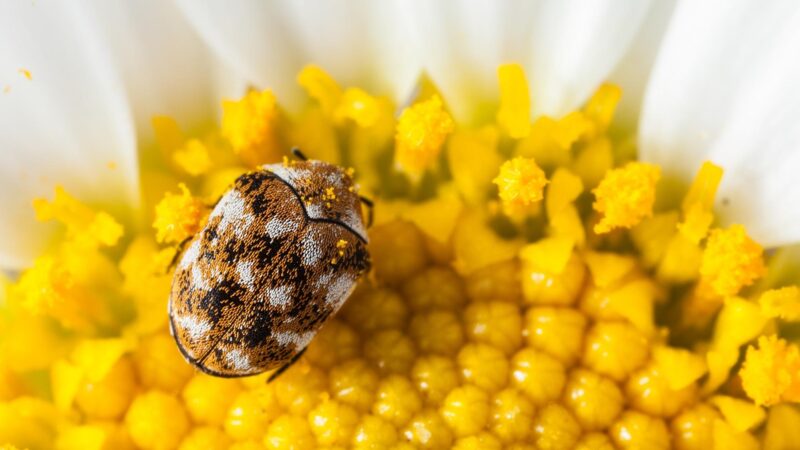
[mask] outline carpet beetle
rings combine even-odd
[[[277,368],[274,378],[298,358],[327,318],[337,312],[354,288],[357,281],[370,267],[365,225],[361,210],[362,201],[371,208],[371,203],[358,195],[350,174],[339,166],[305,158],[295,150],[301,160],[267,165],[256,171],[240,176],[214,207],[204,228],[190,239],[176,266],[169,301],[170,330],[183,356],[206,374],[224,377],[248,376]]]

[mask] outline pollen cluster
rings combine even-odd
[[[170,118],[153,119],[161,157],[141,163],[146,217],[128,222],[57,190],[54,199],[34,202],[39,219],[59,221],[62,231],[55,244],[14,280],[0,279],[0,449],[397,449],[783,449],[796,447],[800,425],[800,354],[796,331],[800,308],[797,274],[782,272],[780,252],[765,252],[740,225],[723,226],[712,209],[723,169],[708,161],[681,191],[661,193],[659,167],[635,161],[635,151],[614,127],[613,114],[622,91],[604,83],[583,107],[562,117],[531,117],[527,83],[522,67],[510,64],[498,70],[500,91],[490,122],[468,127],[455,123],[435,86],[427,79],[405,108],[357,87],[342,87],[318,66],[304,68],[297,80],[309,95],[306,107],[291,115],[279,106],[280,92],[250,91],[240,100],[227,100],[220,127],[189,136]],[[309,157],[353,168],[361,193],[375,200],[375,224],[369,231],[372,268],[339,313],[328,320],[300,360],[269,384],[269,373],[245,378],[217,378],[200,373],[183,359],[169,331],[166,306],[179,244],[202,227],[210,208],[237,176],[278,161],[295,145]],[[330,244],[343,252],[353,243],[342,239]],[[336,202],[336,192],[324,191],[322,201]]]

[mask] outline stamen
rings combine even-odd
[[[652,165],[636,162],[632,162],[619,169],[612,170],[607,173],[597,188],[593,190],[596,200],[593,206],[595,210],[603,214],[601,220],[594,228],[595,233],[601,234],[606,233],[616,228],[630,228],[639,223],[643,219],[652,215],[652,210],[655,199],[655,187],[660,175],[660,169]]]
[[[319,67],[314,65],[308,65],[302,69],[297,78],[297,82],[305,89],[309,96],[316,100],[320,105],[323,111],[330,116],[335,110],[339,104],[342,94],[342,90],[336,81],[326,72]]]
[[[530,131],[530,96],[524,71],[519,64],[506,64],[499,67],[498,72],[500,95],[500,106],[497,116],[497,121],[506,131],[510,137],[517,139],[526,137]]]
[[[399,118],[396,135],[395,164],[398,168],[414,178],[418,178],[421,174],[435,163],[445,140],[455,127],[451,116],[444,110],[442,102],[438,95],[434,95],[429,99],[418,103],[405,109]]]
[[[188,174],[194,176],[198,176],[207,172],[212,166],[212,162],[207,148],[203,142],[198,139],[191,139],[183,146],[177,149],[173,155],[173,161]]]
[[[179,184],[180,194],[167,193],[161,201],[155,206],[155,218],[153,225],[157,232],[156,239],[162,243],[178,243],[195,234],[200,228],[202,216],[206,211],[202,200],[192,196],[185,184]]]
[[[221,127],[221,135],[229,141],[235,152],[240,154],[253,165],[265,160],[264,153],[273,150],[275,135],[275,124],[278,114],[275,97],[270,90],[260,91],[251,90],[239,101],[223,100],[223,117]]]
[[[784,320],[791,321],[796,321],[800,320],[800,289],[796,286],[790,286],[779,289],[775,289],[764,292],[759,299],[762,310],[767,317],[778,317]]]
[[[740,372],[743,387],[748,396],[754,400],[758,405],[773,405],[782,401],[800,402],[800,349],[795,345],[774,336],[761,336],[758,341],[758,348],[752,346],[748,348],[743,368]]]
[[[512,210],[529,207],[543,200],[543,189],[548,182],[543,170],[538,166],[533,158],[518,157],[504,163],[500,169],[500,174],[492,181],[498,186],[499,196],[506,208]]]
[[[733,225],[726,229],[716,229],[711,232],[703,255],[700,269],[701,283],[709,286],[716,294],[724,297],[736,295],[742,288],[750,285],[766,273],[766,269],[763,258],[763,248],[748,236],[745,229],[742,225]]]

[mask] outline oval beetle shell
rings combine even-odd
[[[204,228],[189,242],[175,269],[169,302],[170,328],[181,352],[188,361],[207,374],[228,377],[245,376],[287,366],[302,352],[327,318],[338,310],[353,290],[358,279],[370,266],[366,235],[360,200],[350,175],[340,167],[318,161],[295,161],[263,166],[260,170],[240,176],[213,209]]]

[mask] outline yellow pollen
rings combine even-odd
[[[649,164],[636,162],[631,162],[621,168],[612,170],[607,173],[597,188],[593,190],[596,200],[593,205],[594,209],[603,214],[599,223],[594,227],[594,231],[599,234],[606,233],[616,228],[630,228],[637,224],[643,219],[652,215],[652,210],[655,199],[656,184],[660,176],[660,168]]]
[[[307,66],[297,78],[309,97],[301,112],[286,115],[270,92],[249,92],[227,106],[223,125],[184,133],[173,118],[152,119],[160,157],[142,160],[140,180],[147,210],[125,218],[133,225],[153,214],[153,227],[133,227],[123,240],[122,221],[78,201],[58,187],[54,199],[33,202],[38,219],[58,222],[59,235],[19,276],[0,274],[0,442],[21,449],[279,449],[581,449],[795,449],[800,439],[800,343],[795,322],[800,322],[800,284],[783,252],[767,260],[740,226],[714,231],[714,199],[723,171],[711,163],[703,164],[678,208],[676,193],[658,189],[658,213],[651,213],[659,169],[636,162],[614,170],[614,161],[633,158],[629,129],[609,130],[622,91],[604,83],[584,106],[557,118],[541,116],[530,124],[528,90],[522,68],[511,64],[499,68],[500,111],[484,110],[469,127],[456,128],[430,79],[421,78],[417,100],[398,119],[391,99],[339,84],[317,66]],[[204,202],[217,199],[250,164],[281,163],[288,170],[306,165],[286,154],[296,144],[316,160],[356,166],[359,178],[313,184],[308,174],[298,176],[302,204],[337,208],[338,193],[363,191],[374,196],[376,216],[368,234],[370,267],[338,314],[326,320],[302,357],[272,383],[265,383],[273,371],[242,379],[217,378],[200,372],[184,359],[170,332],[167,306],[173,275],[168,269],[182,241],[198,233],[210,211]],[[258,282],[261,267],[249,266],[245,249],[219,273],[191,273],[212,284]],[[332,240],[319,263],[333,274],[355,257],[355,236]],[[200,336],[214,318],[203,315],[186,319]],[[598,228],[619,229],[605,236],[590,232],[599,221]]]
[[[800,402],[800,350],[797,346],[773,335],[760,337],[758,341],[758,348],[750,346],[747,351],[745,361],[740,373],[743,387],[748,396],[759,405],[773,405],[780,402]]]
[[[24,68],[20,68],[22,69],[19,69],[19,73],[23,75],[27,80],[32,80],[32,73],[28,70]]]
[[[297,78],[297,82],[305,89],[309,96],[316,100],[324,112],[331,116],[339,104],[342,94],[342,90],[336,81],[327,73],[319,67],[314,65],[308,65],[302,69]]]
[[[497,116],[497,121],[506,131],[510,137],[517,139],[526,137],[529,133],[531,124],[530,115],[530,99],[528,87],[524,72],[521,66],[517,64],[504,64],[499,67],[498,73],[500,92],[500,106]]]
[[[718,229],[712,230],[702,257],[700,269],[701,283],[710,287],[717,295],[725,297],[737,294],[742,288],[750,285],[765,274],[766,270],[763,257],[763,248],[746,234],[745,228],[741,225],[733,225],[726,229]]]
[[[339,104],[334,113],[334,117],[339,120],[349,119],[353,121],[360,127],[372,127],[381,117],[381,110],[378,100],[361,89],[355,88],[348,88],[341,97]]]
[[[543,200],[543,190],[548,181],[543,170],[538,166],[533,158],[517,157],[502,164],[499,174],[492,182],[498,186],[499,196],[504,206],[508,209],[522,208],[529,207]]]
[[[800,320],[800,288],[796,285],[782,288],[770,290],[765,292],[760,296],[759,301],[763,313],[769,317],[777,317],[789,321],[796,321]]]
[[[202,216],[205,212],[205,206],[201,200],[193,196],[182,182],[179,186],[180,194],[167,193],[161,201],[155,206],[155,218],[153,225],[157,232],[156,239],[163,243],[178,243],[195,234],[200,228]]]
[[[212,167],[212,162],[207,148],[203,142],[197,139],[191,139],[182,147],[176,150],[173,156],[173,161],[183,170],[190,175],[197,176],[204,174]]]
[[[221,127],[221,135],[229,141],[235,152],[240,154],[253,165],[263,159],[263,155],[269,153],[274,145],[276,121],[278,114],[275,96],[270,90],[260,91],[252,90],[239,100],[223,100],[223,115]]]
[[[395,139],[395,164],[398,168],[414,178],[418,177],[436,162],[446,138],[455,128],[452,118],[444,109],[442,102],[438,95],[434,95],[430,99],[420,102],[405,109],[399,119]]]

